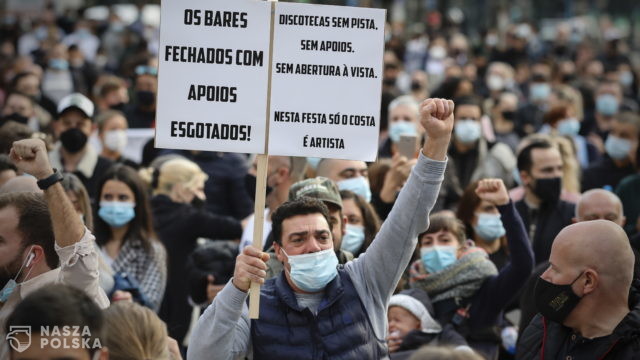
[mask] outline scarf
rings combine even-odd
[[[428,274],[423,265],[421,260],[416,261],[411,265],[410,272],[410,286],[414,288],[420,288],[426,291],[434,303],[443,300],[455,298],[468,298],[474,295],[482,285],[485,279],[498,273],[496,266],[488,259],[488,255],[483,249],[476,247],[470,247],[457,261],[444,269],[434,274]]]

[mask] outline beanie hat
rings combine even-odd
[[[396,294],[391,297],[388,307],[395,306],[401,307],[409,312],[421,321],[421,330],[426,333],[438,333],[442,331],[442,327],[429,313],[423,303],[410,295],[400,294]]]

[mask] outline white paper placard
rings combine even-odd
[[[168,148],[248,153],[264,153],[265,148],[266,112],[271,6],[268,2],[256,0],[192,0],[188,1],[166,0],[162,2],[161,17],[159,63],[159,84],[156,126],[156,147]]]
[[[372,161],[376,159],[378,148],[382,70],[384,43],[385,10],[377,9],[285,3],[278,3],[276,7],[273,54],[269,146],[269,155],[318,157]]]

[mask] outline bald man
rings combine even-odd
[[[335,182],[340,190],[349,190],[363,197],[367,202],[371,202],[371,194],[368,176],[368,169],[367,164],[363,161],[332,159],[322,159],[318,165],[316,172],[317,176],[325,177],[330,179]]]
[[[640,359],[640,349],[636,349],[640,336],[640,307],[629,309],[629,293],[633,279],[634,265],[634,256],[625,232],[617,223],[605,220],[595,220],[576,223],[564,228],[555,239],[551,249],[550,265],[537,281],[533,296],[540,314],[536,315],[524,332],[519,342],[516,360],[538,359]]]
[[[592,189],[583,193],[576,206],[576,216],[572,219],[574,223],[599,219],[611,221],[622,227],[626,224],[626,218],[623,213],[623,207],[620,198],[615,194],[609,191],[602,189]]]

